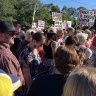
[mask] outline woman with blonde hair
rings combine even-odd
[[[64,87],[63,94],[62,96],[96,96],[96,69],[91,67],[82,67],[84,68],[76,69],[71,73],[70,73],[69,77],[68,77]]]

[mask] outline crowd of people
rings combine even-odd
[[[55,27],[51,26],[46,30],[41,31],[41,30],[32,31],[29,30],[25,32],[23,31],[20,23],[18,22],[0,21],[0,96],[96,96],[96,68],[95,70],[96,64],[96,32],[94,28],[91,28],[87,26],[79,27],[75,28],[71,27],[67,29],[62,29],[60,28],[56,29]]]

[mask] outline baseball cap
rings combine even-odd
[[[19,78],[14,75],[10,74],[8,74],[4,71],[1,69],[0,70],[0,91],[2,90],[6,90],[2,88],[5,88],[7,86],[9,87],[7,88],[12,89],[13,92],[21,86],[21,82],[20,82]],[[10,82],[10,85],[8,86],[7,83],[8,82]],[[3,86],[4,82],[6,85],[6,86]],[[2,87],[1,88],[1,86],[2,86]],[[0,95],[1,96],[3,95]],[[0,93],[1,94],[1,92]]]
[[[2,33],[11,32],[15,32],[15,28],[13,24],[13,22],[9,21],[0,21],[0,32]]]

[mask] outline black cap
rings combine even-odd
[[[12,22],[8,21],[0,21],[0,32],[4,33],[7,32],[15,32],[15,28]]]

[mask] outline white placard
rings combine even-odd
[[[32,23],[32,29],[37,28],[37,23],[33,22],[35,23]]]
[[[55,21],[54,26],[56,29],[61,28],[62,28],[62,21]]]
[[[43,29],[44,29],[45,25],[45,21],[41,20],[38,20],[38,28]]]
[[[52,12],[52,17],[53,21],[62,21],[62,13]]]
[[[95,18],[95,16],[96,12],[91,10],[81,10],[79,11],[78,20],[78,25],[80,26],[84,25],[82,26],[93,26]]]
[[[63,27],[65,29],[72,27],[72,21],[68,21],[64,20]]]

